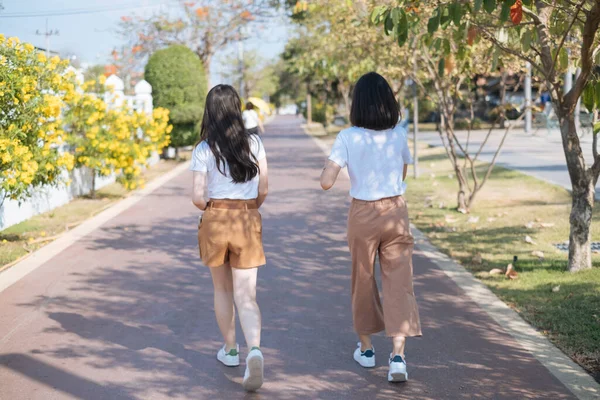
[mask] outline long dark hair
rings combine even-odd
[[[201,140],[206,141],[215,157],[218,170],[225,175],[225,165],[229,167],[230,175],[234,183],[242,183],[252,180],[259,172],[258,163],[255,156],[251,153],[250,135],[245,129],[241,111],[241,100],[235,89],[228,85],[216,85],[207,95],[204,114],[201,126]]]
[[[382,76],[374,72],[369,72],[361,77],[356,84],[354,89],[350,117],[352,125],[359,127],[376,130],[384,130],[394,128],[399,120],[399,105],[389,84]]]

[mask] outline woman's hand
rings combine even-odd
[[[208,201],[206,198],[207,176],[207,172],[202,172],[194,171],[193,176],[193,184],[192,203],[199,209],[203,211],[206,209]]]
[[[325,190],[329,190],[335,183],[338,177],[341,170],[340,166],[334,162],[329,160],[323,170],[321,176],[320,181],[321,187]]]

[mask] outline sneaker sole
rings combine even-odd
[[[237,361],[231,362],[226,361],[226,359],[222,359],[218,357],[217,356],[218,361],[219,361],[223,364],[228,367],[236,367],[240,365],[239,358]]]
[[[375,357],[373,357],[373,359],[372,363],[366,364],[363,363],[360,359],[361,358],[357,359],[355,356],[354,359],[358,364],[364,368],[373,368],[376,366]]]
[[[248,379],[243,382],[243,386],[246,391],[255,391],[259,389],[263,385],[264,365],[264,360],[260,357],[256,356],[251,358],[247,361],[247,367],[249,371]]]
[[[388,373],[388,381],[391,382],[406,382],[408,379],[408,374],[406,373],[399,372],[395,372],[393,373]]]

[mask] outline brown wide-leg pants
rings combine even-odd
[[[369,335],[385,330],[386,336],[421,336],[420,318],[413,288],[412,269],[412,256],[414,241],[410,231],[407,206],[403,197],[398,196],[374,201],[365,201],[353,199],[348,218],[348,241],[352,259],[352,305],[354,328],[358,334]],[[379,254],[384,301],[382,306],[374,274],[374,266],[377,253]]]

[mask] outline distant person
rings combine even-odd
[[[262,220],[258,209],[265,200],[268,190],[266,154],[260,137],[245,130],[240,106],[241,102],[236,90],[227,85],[218,85],[208,93],[201,129],[201,139],[194,149],[190,169],[194,171],[192,200],[194,205],[204,212],[199,222],[198,239],[201,259],[211,272],[214,289],[214,305],[217,322],[225,342],[217,354],[217,359],[225,365],[233,367],[239,365],[239,346],[236,342],[235,303],[248,349],[243,386],[247,391],[255,391],[263,385],[264,360],[260,349],[261,331],[261,315],[256,299],[257,268],[266,263],[262,240]]]
[[[360,340],[354,354],[354,360],[365,368],[375,367],[375,350],[371,341],[371,335],[384,330],[386,335],[392,339],[393,349],[389,358],[388,382],[405,382],[408,378],[404,352],[406,337],[422,336],[418,308],[413,288],[412,259],[414,240],[410,230],[407,205],[403,195],[406,190],[407,165],[413,163],[407,142],[407,131],[399,125],[399,107],[392,90],[386,80],[377,73],[370,72],[359,79],[354,90],[350,119],[353,126],[339,133],[332,148],[330,157],[321,175],[321,185],[324,190],[330,189],[335,183],[342,168],[347,167],[351,182],[350,194],[353,198],[349,212],[347,237],[352,260],[352,311],[354,327]],[[382,306],[375,278],[374,261],[379,255],[384,300]]]
[[[245,129],[250,133],[256,135],[264,133],[264,127],[257,112],[256,112],[254,104],[249,101],[246,105],[246,110],[243,111],[242,115]]]

